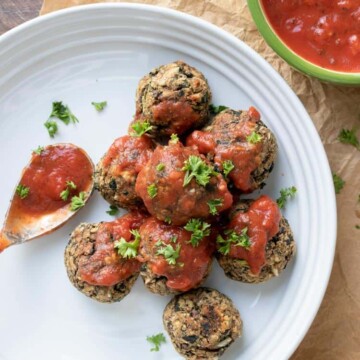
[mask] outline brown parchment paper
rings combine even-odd
[[[321,83],[315,79],[309,78],[293,70],[268,47],[257,30],[246,4],[246,0],[130,0],[126,2],[152,4],[171,8],[200,17],[226,30],[245,42],[263,56],[285,79],[301,100],[309,113],[320,135],[328,157],[332,171],[337,173],[346,181],[346,185],[337,197],[338,217],[338,233],[336,254],[332,274],[326,294],[318,314],[308,333],[293,356],[292,360],[314,359],[319,360],[360,360],[360,230],[355,228],[356,224],[360,225],[360,169],[360,151],[349,145],[341,144],[337,139],[339,131],[344,128],[360,127],[360,88],[346,88]],[[100,2],[95,0],[44,0],[40,15],[70,6]]]

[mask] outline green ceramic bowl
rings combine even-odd
[[[329,70],[316,65],[301,57],[293,51],[280,39],[271,26],[266,17],[261,4],[261,0],[247,0],[248,6],[258,29],[270,47],[290,65],[303,73],[317,78],[323,81],[341,85],[356,86],[360,86],[360,73],[352,73]]]

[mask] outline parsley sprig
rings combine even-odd
[[[43,147],[39,145],[36,150],[35,148],[32,152],[38,155],[42,155],[40,154],[44,151],[44,147]]]
[[[333,181],[336,195],[337,193],[338,195],[344,186],[345,184],[345,182],[340,176],[335,173],[333,173]]]
[[[110,205],[109,208],[110,209],[106,211],[106,213],[112,216],[116,215],[119,211],[118,207],[115,205]]]
[[[184,187],[188,185],[194,177],[198,184],[202,186],[206,186],[209,182],[211,176],[217,174],[211,166],[206,164],[200,157],[194,155],[190,155],[188,159],[186,160],[182,169],[184,171],[186,171],[183,185]]]
[[[223,204],[223,200],[219,198],[218,199],[214,199],[207,202],[208,205],[210,210],[209,211],[211,215],[215,215],[218,214],[218,211],[216,207],[221,207]]]
[[[66,189],[64,190],[60,193],[60,197],[63,201],[67,201],[71,190],[75,190],[77,187],[73,181],[66,181]]]
[[[177,134],[173,133],[174,134],[171,134],[169,143],[171,144],[175,144],[179,142],[179,138]]]
[[[232,161],[230,160],[226,160],[222,163],[223,171],[224,174],[226,178],[228,175],[235,167]]]
[[[288,199],[290,198],[294,198],[297,192],[297,190],[295,186],[291,186],[293,187],[283,188],[280,191],[280,196],[276,201],[280,209],[284,208]]]
[[[211,225],[198,219],[193,218],[188,221],[188,222],[184,227],[184,229],[190,232],[192,232],[191,237],[189,242],[193,247],[197,247],[202,239],[207,236],[209,236],[211,231],[210,226]]]
[[[30,190],[30,188],[25,186],[21,184],[19,184],[16,189],[16,192],[21,199],[22,199],[26,198],[29,194]]]
[[[157,193],[158,192],[157,187],[155,183],[150,184],[147,188],[147,192],[150,198],[152,199],[156,197]]]
[[[44,125],[48,131],[50,137],[53,138],[58,131],[58,126],[56,122],[55,121],[47,120],[44,124]]]
[[[252,143],[250,144],[255,144],[261,141],[262,140],[262,136],[254,131],[250,134],[250,135],[246,137],[247,142]]]
[[[149,121],[137,121],[131,126],[134,131],[131,134],[131,136],[135,137],[139,137],[152,130],[153,128]]]
[[[127,259],[134,258],[138,255],[138,250],[141,238],[140,234],[138,230],[130,230],[130,233],[134,236],[134,240],[129,242],[127,241],[122,237],[114,243],[114,248],[117,249],[119,255]]]
[[[53,105],[52,111],[50,115],[50,118],[56,118],[62,121],[67,125],[71,122],[74,123],[80,122],[79,121],[75,115],[73,114],[68,106],[63,104],[62,101],[58,101],[60,102],[53,102],[52,107]]]
[[[162,332],[158,334],[152,336],[148,336],[146,339],[147,341],[153,345],[155,346],[149,350],[152,351],[159,351],[160,347],[162,343],[166,343],[166,339]]]
[[[352,128],[354,129],[348,130],[350,129],[342,129],[339,134],[338,136],[338,140],[342,143],[351,145],[355,147],[356,149],[360,151],[360,144],[359,140],[356,135],[356,129]]]
[[[71,199],[71,203],[70,208],[72,211],[76,211],[81,208],[85,206],[85,199],[86,193],[84,192],[80,192],[78,196],[73,196]]]
[[[227,109],[228,109],[228,107],[223,105],[216,106],[212,104],[210,104],[209,108],[210,112],[214,114],[218,114],[223,111]]]
[[[174,249],[172,245],[168,244],[166,244],[162,241],[160,240],[155,244],[158,248],[156,252],[156,255],[162,255],[168,263],[170,265],[176,265],[176,262],[180,255],[181,244],[177,244],[176,249]]]
[[[91,102],[91,103],[98,112],[100,112],[104,110],[104,109],[107,105],[107,101],[103,101],[101,102]]]
[[[219,246],[218,251],[224,255],[228,255],[230,251],[231,245],[240,246],[245,248],[248,249],[251,247],[251,241],[247,233],[248,229],[247,227],[246,227],[242,229],[240,234],[236,233],[235,230],[229,229],[224,232],[224,233],[227,237],[225,239],[220,235],[217,236],[217,240],[216,241]]]

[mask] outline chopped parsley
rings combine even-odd
[[[160,163],[156,166],[156,170],[159,171],[163,171],[165,168],[165,164],[161,163]]]
[[[76,186],[74,182],[70,181],[66,181],[66,189],[60,193],[60,197],[63,201],[67,201],[70,194],[70,190],[75,190],[76,188]]]
[[[58,127],[56,122],[54,121],[47,120],[44,124],[45,128],[46,127],[51,138],[54,138],[55,135],[58,131]]]
[[[34,148],[33,153],[40,155],[42,155],[40,154],[44,151],[44,147],[40,146],[38,146],[37,149],[35,149]]]
[[[280,190],[280,196],[276,201],[280,209],[284,208],[286,204],[288,198],[292,198],[295,197],[297,190],[295,186],[291,186],[293,187],[284,188]]]
[[[149,121],[145,121],[141,122],[142,121],[137,121],[131,126],[134,131],[131,135],[131,136],[135,137],[139,137],[152,130],[153,128]]]
[[[152,351],[159,351],[160,347],[162,343],[166,343],[166,339],[162,332],[158,334],[152,336],[148,336],[146,339],[147,341],[153,345],[155,346],[149,350]]]
[[[167,216],[166,216],[164,220],[165,223],[170,224],[172,223],[171,217]]]
[[[223,171],[224,174],[226,178],[228,175],[235,167],[232,161],[231,160],[227,160],[222,163]]]
[[[210,112],[214,114],[218,114],[223,111],[227,109],[228,109],[228,107],[223,105],[216,106],[212,104],[210,104],[209,108]]]
[[[198,185],[205,186],[209,183],[211,175],[216,174],[211,166],[206,164],[200,157],[191,154],[186,162],[185,160],[184,167],[181,169],[186,172],[183,185],[184,187],[188,185],[194,177]]]
[[[356,135],[356,130],[354,129],[351,130],[347,129],[342,129],[339,134],[338,136],[338,140],[342,143],[351,145],[355,147],[356,149],[360,151],[360,144],[359,140]]]
[[[50,118],[56,118],[62,121],[67,125],[71,122],[74,123],[80,122],[79,121],[75,115],[73,114],[68,106],[63,104],[61,100],[60,102],[53,102],[52,107],[53,105],[52,111],[50,115]]]
[[[137,257],[138,252],[138,248],[140,243],[141,237],[138,231],[139,230],[130,230],[130,233],[134,236],[134,240],[129,242],[127,241],[122,237],[114,243],[114,248],[117,249],[119,255],[123,257],[128,259]]]
[[[345,182],[340,176],[335,173],[333,173],[333,181],[336,195],[337,193],[338,195],[344,186],[345,184]]]
[[[110,205],[109,210],[106,211],[106,213],[112,216],[116,215],[119,211],[118,207],[115,205]]]
[[[26,198],[29,194],[30,190],[30,188],[25,186],[21,184],[19,184],[16,189],[16,192],[21,199],[22,199]]]
[[[218,209],[217,211],[216,207],[221,207],[223,204],[223,200],[219,198],[220,199],[215,199],[208,201],[208,205],[210,210],[210,214],[213,215],[219,214],[218,213]]]
[[[262,136],[254,131],[250,134],[250,135],[246,137],[246,140],[250,143],[255,144],[261,141],[262,140]]]
[[[104,109],[107,105],[107,101],[104,101],[100,102],[91,102],[91,103],[95,108],[98,112],[100,112],[104,110]]]
[[[179,138],[177,134],[171,134],[170,139],[170,141],[168,141],[172,144],[175,144],[179,142]]]
[[[225,255],[229,254],[231,245],[240,246],[249,249],[251,245],[251,242],[249,237],[247,233],[247,227],[246,227],[241,230],[241,234],[237,234],[234,230],[230,229],[225,231],[224,234],[228,236],[225,239],[220,235],[217,236],[217,240],[216,241],[219,246],[220,244],[218,251],[224,255]]]
[[[184,229],[190,232],[192,232],[191,237],[189,242],[193,247],[197,247],[202,239],[207,236],[209,236],[211,231],[210,226],[211,225],[198,219],[190,219],[186,225],[185,224]]]
[[[175,265],[177,260],[178,259],[180,255],[180,251],[181,247],[180,244],[177,245],[175,250],[172,245],[168,244],[166,244],[163,242],[159,240],[156,244],[158,248],[156,255],[163,255],[165,259],[168,263],[170,265]]]
[[[152,184],[147,187],[147,192],[150,198],[152,199],[157,196],[157,191],[158,191],[155,183]]]
[[[73,211],[75,211],[83,207],[84,207],[85,203],[85,197],[86,193],[84,192],[80,192],[78,196],[74,196],[71,198],[71,202],[70,209]]]

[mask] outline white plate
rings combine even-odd
[[[328,162],[316,130],[300,102],[282,78],[257,54],[236,38],[206,22],[175,11],[142,5],[117,4],[103,4],[70,9],[38,18],[3,35],[0,41],[0,159],[1,170],[0,185],[1,192],[0,217],[4,217],[12,191],[22,168],[28,161],[31,150],[38,146],[56,142],[72,142],[85,148],[96,163],[115,138],[125,133],[134,112],[134,96],[138,79],[155,66],[181,59],[200,69],[208,79],[214,95],[213,103],[243,109],[253,105],[259,109],[264,120],[275,133],[279,143],[279,157],[268,184],[263,191],[276,198],[281,187],[295,185],[299,195],[289,203],[284,213],[293,228],[298,248],[296,259],[280,277],[262,285],[245,285],[227,279],[217,265],[206,283],[230,296],[241,312],[244,322],[244,336],[225,353],[224,359],[285,359],[293,352],[307,331],[317,311],[325,291],[332,265],[336,233],[336,218],[334,192]],[[0,307],[0,358],[8,360],[39,359],[65,360],[132,359],[179,359],[169,340],[159,353],[150,352],[145,337],[162,331],[162,311],[170,297],[159,297],[147,292],[139,279],[131,293],[121,303],[110,305],[97,303],[79,293],[68,281],[63,263],[63,252],[70,232],[81,222],[94,222],[112,219],[105,212],[109,205],[96,193],[87,207],[61,229],[53,234],[27,244],[7,249],[0,257],[1,302]],[[54,140],[50,139],[43,125],[55,100],[63,100],[80,119],[80,124],[67,126],[61,124],[59,134]],[[90,102],[108,100],[108,106],[102,114],[96,113]]]

